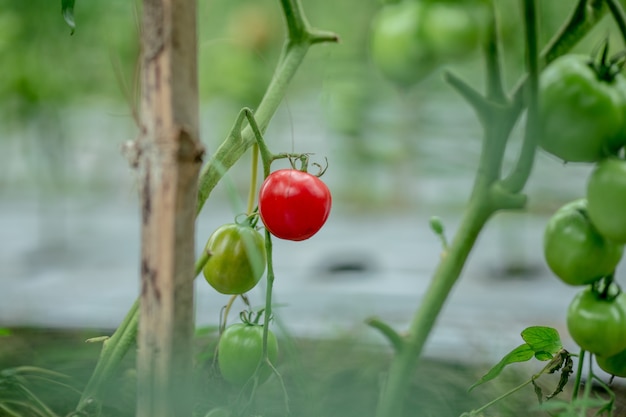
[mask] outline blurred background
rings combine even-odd
[[[469,194],[480,149],[481,129],[471,109],[442,79],[443,67],[411,89],[400,90],[385,80],[372,65],[368,51],[370,23],[381,4],[373,0],[302,0],[303,6],[313,26],[338,33],[342,42],[312,47],[265,136],[273,152],[312,152],[317,163],[328,157],[329,168],[323,178],[333,192],[334,207],[327,225],[314,238],[300,243],[277,241],[275,245],[277,315],[284,328],[300,336],[324,337],[351,334],[384,344],[382,338],[363,324],[367,317],[378,316],[403,329],[407,325],[439,259],[441,244],[428,227],[429,216],[441,216],[451,239]],[[58,0],[0,1],[0,326],[39,326],[55,328],[115,328],[138,294],[139,224],[136,175],[124,155],[123,145],[138,134],[133,116],[137,110],[138,2],[125,0],[76,1],[77,30],[72,37],[61,16]],[[542,258],[541,241],[547,217],[563,203],[582,196],[590,166],[567,165],[539,151],[528,187],[528,211],[497,214],[480,238],[464,274],[442,316],[426,353],[458,358],[470,353],[458,347],[469,345],[486,356],[501,355],[517,344],[519,332],[528,325],[551,325],[565,332],[564,318],[573,290],[551,277]],[[285,35],[278,2],[271,0],[208,0],[199,2],[201,137],[209,154],[217,149],[242,106],[256,107],[269,81]],[[250,171],[246,155],[219,184],[198,219],[197,248],[201,248],[212,231],[242,212]],[[513,87],[523,71],[523,38],[518,0],[498,0],[507,85]],[[215,324],[228,297],[215,293],[202,279],[197,279],[197,325]],[[574,1],[540,1],[542,45],[556,31]],[[475,85],[484,85],[479,51],[447,67]],[[620,45],[614,25],[607,18],[576,49],[587,54],[607,35]],[[518,152],[520,131],[516,131],[506,156],[510,168]],[[262,287],[249,294],[254,306],[262,304]]]

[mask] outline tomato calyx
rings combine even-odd
[[[301,153],[297,154],[289,153],[274,155],[274,159],[288,159],[292,169],[307,173],[308,173],[319,178],[325,173],[329,166],[327,157],[324,157],[324,165],[316,162],[311,163],[311,165],[317,168],[318,172],[314,174],[308,171],[310,160],[310,158],[313,153]]]
[[[242,226],[251,227],[252,229],[259,230],[258,224],[259,216],[257,207],[253,212],[249,214],[245,213],[241,213],[235,217],[234,222],[238,225]]]
[[[613,273],[597,281],[592,284],[592,290],[596,295],[596,297],[600,300],[606,301],[610,302],[614,300],[621,294],[622,290],[620,286],[616,282],[615,283]]]
[[[252,326],[261,326],[260,320],[263,316],[265,312],[265,308],[261,308],[261,309],[255,312],[251,310],[244,311],[240,312],[240,319],[244,324]],[[270,319],[271,321],[271,316]]]
[[[598,59],[597,52],[591,55],[588,65],[595,73],[599,80],[609,83],[612,83],[617,75],[622,71],[625,63],[626,51],[623,51],[609,58],[608,55],[609,41],[605,40],[602,45],[601,53]]]

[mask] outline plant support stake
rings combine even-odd
[[[202,160],[203,148],[199,141],[198,118],[196,0],[144,0],[141,39],[141,124],[138,142],[140,155],[139,163],[141,203],[141,295],[138,346],[138,382],[137,417],[189,417],[192,413],[191,396],[192,339],[194,332],[194,299],[193,295],[195,216],[198,177]]]

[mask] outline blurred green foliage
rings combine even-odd
[[[413,174],[455,172],[455,167],[473,168],[471,157],[460,158],[449,152],[443,153],[447,160],[431,153],[424,139],[454,139],[461,135],[471,139],[481,134],[470,110],[442,80],[442,67],[413,88],[400,90],[385,80],[372,64],[369,56],[370,26],[373,17],[384,4],[379,0],[301,0],[309,20],[314,27],[335,32],[341,37],[338,45],[316,45],[310,52],[291,84],[286,100],[290,112],[295,103],[315,104],[316,124],[328,129],[335,165],[346,180],[346,189],[367,199],[394,200],[386,192],[403,189],[401,182],[389,187],[388,178],[402,179]],[[64,160],[74,157],[74,139],[67,126],[84,116],[78,110],[110,111],[125,116],[124,126],[132,122],[130,116],[137,107],[137,76],[141,0],[77,0],[74,12],[76,31],[73,35],[62,17],[60,0],[0,0],[0,145],[8,143],[11,136],[22,139],[29,135],[28,145],[10,145],[24,150],[24,154],[41,153],[41,158],[25,157],[37,165],[62,166]],[[285,34],[280,5],[277,0],[207,0],[198,2],[198,36],[199,85],[203,111],[202,135],[210,152],[218,146],[242,106],[256,108],[270,79],[282,47]],[[523,33],[520,0],[496,0],[506,82],[512,88],[524,71]],[[541,40],[544,45],[566,18],[575,1],[539,1]],[[483,64],[479,50],[464,60],[446,66],[480,89],[484,86]],[[606,35],[611,37],[614,52],[624,46],[613,23],[607,18],[577,49],[588,54]],[[292,136],[302,143],[314,139],[305,130],[295,128]],[[328,155],[322,137],[321,142],[303,147]],[[93,136],[84,138],[97,140],[103,133],[94,132]],[[41,177],[47,177],[50,170],[41,170]],[[131,137],[116,138],[118,144]]]
[[[3,67],[0,82],[0,106],[3,115],[27,115],[37,105],[45,103],[61,105],[92,98],[123,101],[125,85],[132,86],[137,61],[140,5],[138,0],[77,1],[75,12],[77,30],[74,36],[61,17],[61,2],[48,0],[0,0],[0,61]],[[199,2],[199,66],[201,97],[203,101],[224,100],[236,107],[257,105],[270,78],[284,38],[284,29],[279,4],[274,0],[213,0]],[[379,1],[344,0],[340,2],[303,0],[303,5],[310,20],[315,26],[337,32],[341,38],[341,45],[330,45],[314,48],[294,83],[294,91],[318,92],[321,85],[327,95],[331,124],[341,131],[352,134],[358,133],[358,124],[350,119],[360,119],[363,112],[355,108],[374,99],[397,94],[370,65],[368,53],[370,19],[382,5]],[[497,5],[511,82],[520,74],[524,62],[518,0],[498,0]],[[546,42],[567,14],[573,2],[540,2],[542,13],[542,42]],[[457,70],[475,72],[481,67],[476,53],[469,62],[456,66]]]
[[[117,82],[112,62],[119,63],[122,71],[132,73],[138,45],[134,3],[123,0],[95,1],[80,1],[75,14],[78,23],[78,30],[74,36],[70,36],[70,30],[61,16],[61,5],[59,1],[41,0],[18,1],[14,0],[0,0],[0,58],[2,73],[0,80],[0,108],[7,119],[32,117],[40,106],[61,106],[90,98],[107,99],[120,97],[120,89],[116,86]]]

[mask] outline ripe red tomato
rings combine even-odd
[[[308,239],[320,230],[328,218],[332,202],[331,194],[328,188],[318,177],[305,172],[293,169],[284,169],[273,172],[269,175],[261,186],[259,194],[259,213],[266,228],[275,236],[282,239],[297,241]]]
[[[626,293],[621,292],[616,297],[603,299],[589,287],[575,296],[568,309],[567,316],[567,326],[573,340],[583,349],[599,356],[610,357],[626,350]]]
[[[564,282],[570,285],[587,285],[603,277],[613,273],[623,254],[623,246],[604,238],[595,228],[587,213],[587,200],[581,199],[567,204],[560,208],[550,219],[544,233],[544,254],[546,261],[552,272]]]
[[[254,374],[262,359],[263,347],[263,326],[250,323],[237,323],[228,327],[221,336],[218,343],[218,365],[223,378],[234,385],[243,386]],[[274,363],[278,355],[278,345],[277,340],[273,332],[269,331],[267,344],[269,361]],[[259,383],[264,383],[271,374],[269,367],[261,367],[259,375]]]
[[[616,158],[607,158],[599,163],[589,178],[587,189],[588,209],[590,219],[599,232],[607,238],[619,243],[626,243],[626,161]]]
[[[263,236],[250,226],[237,224],[225,224],[214,231],[207,241],[206,249],[211,255],[203,269],[203,273],[208,283],[221,294],[242,294],[253,288],[261,278],[265,269],[266,257]]]

